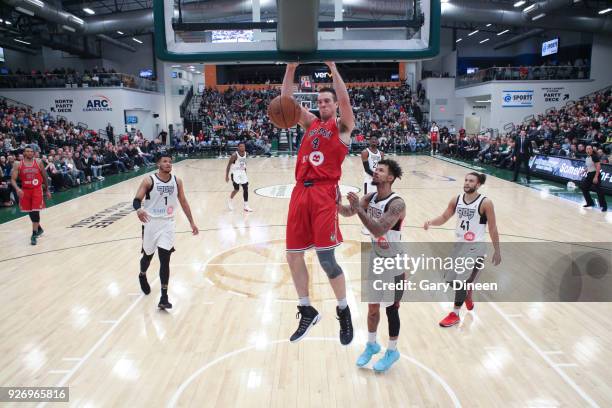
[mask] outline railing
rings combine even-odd
[[[0,75],[0,88],[76,88],[99,87],[121,87],[156,92],[164,92],[163,83],[141,78],[126,74],[116,73],[101,73],[97,74],[46,74],[24,75]]]
[[[455,80],[456,87],[460,87],[478,83],[494,81],[531,80],[565,80],[588,79],[590,75],[590,66],[537,66],[533,67],[497,67],[489,68],[477,71],[476,73],[459,76]]]
[[[190,87],[183,101],[180,106],[180,117],[183,118],[185,117],[186,110],[192,98],[194,93],[193,91],[193,87],[194,86]]]
[[[8,105],[24,109],[33,109],[33,107],[29,105],[1,95],[0,100],[2,100]]]

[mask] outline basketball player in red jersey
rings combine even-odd
[[[336,310],[340,326],[339,336],[341,344],[347,345],[353,340],[353,330],[350,312],[347,302],[345,278],[342,270],[336,261],[334,252],[336,247],[342,242],[342,235],[339,229],[337,203],[340,197],[338,182],[341,176],[341,165],[349,150],[350,136],[355,124],[353,112],[346,86],[333,62],[326,62],[333,79],[333,88],[320,88],[317,100],[320,119],[302,107],[298,124],[306,130],[298,152],[295,172],[296,184],[291,197],[287,221],[286,240],[287,259],[299,299],[298,314],[300,321],[297,329],[290,339],[292,343],[302,339],[307,333],[320,319],[320,313],[310,304],[308,288],[309,275],[304,259],[304,251],[315,248],[321,266],[327,275],[338,302]],[[289,63],[287,67],[280,95],[292,97],[294,77],[298,63]],[[339,108],[340,118],[335,114]]]
[[[19,204],[21,212],[27,212],[32,222],[32,228],[31,245],[37,245],[37,239],[44,232],[40,224],[40,215],[39,211],[45,208],[45,204],[42,192],[46,193],[47,198],[51,197],[47,184],[47,179],[43,163],[40,159],[34,158],[34,150],[28,145],[24,150],[23,157],[23,161],[16,161],[13,166],[11,177],[11,183],[19,197]],[[17,177],[21,180],[21,189],[17,184]]]

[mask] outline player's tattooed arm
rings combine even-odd
[[[374,236],[378,237],[383,235],[393,227],[400,219],[404,218],[406,209],[404,199],[399,198],[392,201],[389,207],[389,210],[385,212],[381,218],[377,220],[369,216],[364,208],[360,205],[357,213],[364,225]]]

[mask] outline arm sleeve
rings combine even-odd
[[[362,161],[365,172],[371,176],[373,176],[373,173],[369,166],[369,162],[367,161]]]

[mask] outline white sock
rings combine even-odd
[[[459,307],[455,306],[453,310],[454,313],[458,315],[456,316],[459,316],[461,308],[462,307]]]
[[[304,297],[299,297],[298,302],[300,307],[301,306],[310,306],[310,301],[308,296]]]
[[[376,341],[377,332],[368,332],[368,343],[369,343],[373,344],[377,342]]]
[[[388,350],[396,350],[397,348],[397,339],[395,340],[389,340],[388,345]]]
[[[246,200],[244,203],[244,207],[248,207],[248,203]]]
[[[347,299],[345,298],[341,299],[338,299],[338,306],[341,310],[345,309],[348,305],[347,303]]]

